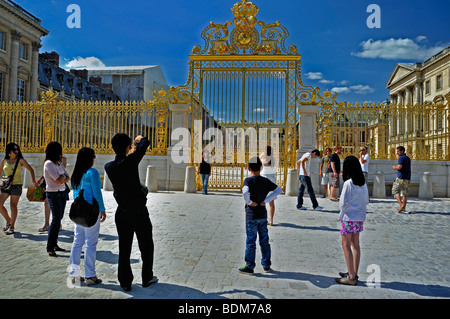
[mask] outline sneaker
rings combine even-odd
[[[239,271],[240,273],[252,275],[255,272],[246,265],[244,266],[240,268],[239,267]]]
[[[324,208],[322,206],[318,206],[313,209],[315,210],[321,210]]]
[[[307,208],[303,206],[301,207],[297,207],[298,210],[307,210]]]
[[[264,272],[270,272],[271,270],[270,266],[268,267],[263,267]]]

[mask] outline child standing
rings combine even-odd
[[[359,234],[363,229],[363,223],[366,217],[366,207],[369,202],[368,191],[364,176],[358,159],[354,156],[349,156],[344,160],[343,167],[343,177],[344,183],[340,199],[340,210],[339,220],[343,223],[340,231],[342,240],[342,246],[347,266],[348,273],[338,273],[342,278],[336,278],[336,282],[346,285],[356,285],[358,277],[357,275],[360,261],[360,255]]]
[[[262,161],[257,157],[250,158],[248,169],[251,172],[252,176],[245,179],[242,190],[245,203],[246,223],[246,233],[245,266],[238,268],[240,272],[246,274],[253,274],[255,266],[256,240],[258,235],[261,248],[262,257],[261,261],[264,271],[270,271],[271,261],[271,253],[267,225],[267,211],[265,204],[275,199],[277,195],[282,192],[281,188],[267,178],[260,176],[260,172],[262,167]],[[268,196],[269,192],[273,192]]]

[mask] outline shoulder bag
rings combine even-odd
[[[78,197],[75,199],[70,208],[69,216],[72,221],[77,224],[86,227],[92,227],[97,222],[99,214],[99,206],[95,198],[93,196],[93,204],[88,203],[84,198],[84,191],[83,187],[84,175],[82,181],[82,182]]]
[[[0,184],[0,189],[7,190],[11,187],[12,183],[17,167],[19,163],[20,159],[17,159],[17,160],[14,167],[12,175],[8,176],[5,176],[1,177]]]

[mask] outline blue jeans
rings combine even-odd
[[[263,267],[270,267],[271,263],[271,250],[269,240],[267,225],[267,219],[256,219],[254,220],[246,220],[246,233],[247,237],[246,239],[245,260],[247,267],[251,269],[255,268],[256,243],[257,235],[259,235],[259,242],[261,249],[262,256],[261,263]]]
[[[297,201],[297,208],[299,208],[303,206],[303,196],[305,189],[305,187],[307,191],[311,200],[314,209],[318,206],[319,206],[315,196],[314,190],[311,183],[311,179],[309,176],[299,175],[300,186],[299,189]]]
[[[57,246],[58,236],[61,224],[61,221],[63,217],[67,199],[67,192],[63,191],[58,192],[46,192],[46,195],[51,212],[52,218],[50,226],[48,230],[47,252],[53,252],[56,246]]]
[[[207,190],[209,177],[209,174],[201,174],[202,183],[203,187],[203,191],[202,192],[203,194],[207,194]]]

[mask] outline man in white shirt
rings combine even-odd
[[[364,176],[366,185],[368,185],[368,174],[369,158],[370,160],[368,153],[367,155],[367,150],[368,150],[367,146],[362,146],[360,149],[359,155],[360,157],[359,159]]]
[[[311,152],[306,153],[297,161],[296,165],[299,172],[299,177],[300,185],[298,194],[297,205],[297,209],[302,210],[306,210],[306,207],[303,206],[303,195],[306,188],[312,203],[314,210],[322,210],[324,207],[319,206],[317,201],[315,195],[312,185],[310,175],[310,159],[315,158],[320,156],[320,151],[316,149]]]

